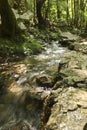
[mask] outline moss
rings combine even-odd
[[[22,44],[17,45],[16,43],[15,45],[15,42],[11,40],[5,39],[0,39],[0,56],[4,57],[5,55],[6,57],[5,58],[9,57],[8,56],[12,56],[18,53],[23,53],[23,49]]]
[[[35,54],[36,54],[40,52],[42,48],[42,47],[41,43],[34,39],[30,38],[31,39],[27,39],[27,40],[23,45],[25,55],[26,54],[32,54],[30,53]]]
[[[40,52],[41,52],[42,48],[43,48],[41,43],[34,39],[26,36],[27,35],[20,35],[22,36],[14,37],[16,38],[12,40],[11,38],[11,40],[7,39],[4,39],[0,38],[0,58],[1,62],[5,61],[10,58],[13,59],[11,58],[17,59],[15,58],[20,57],[20,59],[22,55],[22,59],[24,55],[25,56],[31,54],[36,54]]]

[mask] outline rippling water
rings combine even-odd
[[[47,75],[53,76],[56,70],[57,72],[57,67],[61,57],[67,50],[66,48],[60,47],[58,46],[58,42],[54,42],[50,44],[47,44],[45,50],[45,51],[38,55],[29,56],[23,61],[21,62],[23,63],[31,65],[29,68],[28,72],[25,75],[25,77],[20,77],[12,87],[15,88],[17,88],[18,93],[16,95],[16,90],[12,89],[12,91],[9,92],[9,91],[4,92],[0,97],[0,130],[40,130],[40,126],[42,107],[42,101],[38,99],[34,99],[28,94],[29,88],[30,87],[23,84],[21,89],[20,85],[28,79],[31,87],[37,87],[32,85],[34,85],[34,80],[32,80],[35,76],[40,75],[46,74]],[[38,88],[42,90],[38,90],[43,92],[43,89],[44,88]],[[49,90],[47,90],[48,92],[49,94]],[[19,92],[18,90],[19,88]],[[44,91],[46,91],[45,89]],[[13,91],[13,94],[12,92]]]

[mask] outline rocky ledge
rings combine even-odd
[[[84,48],[78,48],[78,52],[77,49],[76,49],[67,53],[61,58],[61,62],[59,63],[58,72],[56,76],[56,78],[54,78],[54,83],[53,89],[54,91],[50,94],[48,99],[46,101],[45,109],[43,110],[47,110],[49,111],[44,111],[43,118],[43,129],[46,130],[87,130],[87,57],[86,53],[82,53],[84,52],[87,46],[86,44],[82,47]],[[50,105],[50,99],[54,100],[53,101],[50,107],[49,103]],[[47,118],[47,112],[48,114],[50,110],[50,113]],[[74,48],[76,48],[77,44],[75,45],[74,43]],[[83,45],[81,44],[80,44],[81,46]],[[80,50],[82,51],[79,51]]]

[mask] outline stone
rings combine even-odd
[[[74,51],[69,51],[71,52],[67,52],[61,59],[58,67],[58,71],[55,80],[56,78],[55,83],[53,87],[54,92],[51,95],[50,93],[48,100],[46,97],[46,106],[44,107],[49,108],[46,112],[44,110],[44,117],[43,122],[44,120],[43,126],[45,130],[86,130],[87,128],[87,55],[82,52]],[[49,107],[51,96],[53,99],[54,103]],[[46,118],[47,114],[45,113],[49,113],[50,110],[50,113],[47,118],[47,121]]]
[[[86,54],[87,54],[87,46],[86,42],[84,43],[85,42],[79,43],[80,42],[75,42],[71,44],[69,44],[68,48],[71,50],[76,50],[74,51],[80,52]]]
[[[60,80],[61,81],[57,81],[54,85],[52,89],[54,90],[58,89],[61,85],[62,81]]]
[[[13,122],[10,121],[10,123],[6,125],[4,125],[3,130],[9,130],[7,129],[14,130],[22,130],[20,129],[25,130],[31,130],[29,129],[34,130],[28,122],[29,121],[20,121],[22,120],[18,121],[16,124],[15,121]]]
[[[64,55],[61,59],[61,62],[59,63],[58,72],[58,76],[59,74],[58,78],[60,76],[63,81],[62,83],[64,86],[68,86],[66,85],[70,86],[79,87],[79,84],[81,88],[81,85],[83,89],[83,86],[86,90],[87,83],[86,78],[87,80],[87,56],[82,54],[82,53],[77,52],[73,51],[71,52],[69,52]]]
[[[60,44],[65,47],[67,47],[71,45],[73,45],[71,44],[79,39],[79,37],[78,36],[73,34],[69,32],[62,32],[60,33],[61,37],[61,40],[60,38],[59,44]]]
[[[71,87],[67,88],[65,88],[60,91],[58,89],[54,94],[54,101],[55,103],[51,109],[51,114],[45,127],[45,130],[67,130],[65,129],[70,130],[83,130],[84,127],[87,121],[87,97],[86,99],[87,95],[87,92],[82,90]]]
[[[21,22],[17,25],[19,26],[21,30],[26,30],[28,28],[23,24],[25,23]]]
[[[70,40],[77,40],[79,37],[78,36],[73,34],[69,32],[61,32],[61,36]]]
[[[43,75],[41,76],[37,76],[36,78],[36,82],[39,86],[46,87],[47,87],[47,88],[52,86],[52,83],[50,77],[46,76],[47,75]]]

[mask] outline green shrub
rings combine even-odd
[[[41,43],[34,39],[30,38],[23,44],[24,52],[24,53],[28,55],[29,54],[36,54],[40,52],[42,48],[42,47]]]

